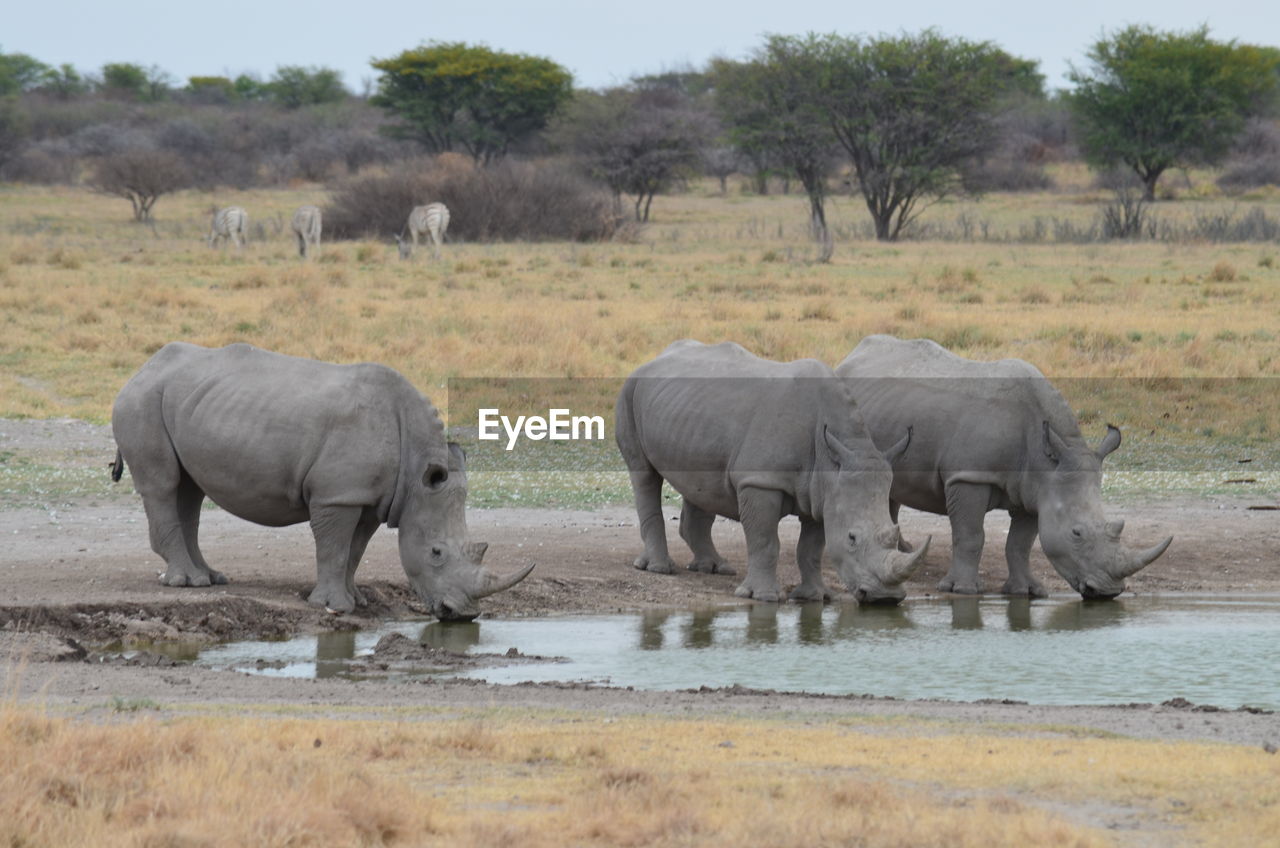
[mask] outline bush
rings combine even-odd
[[[333,187],[333,200],[323,211],[326,233],[336,238],[386,238],[403,230],[412,207],[438,201],[446,204],[452,215],[447,237],[467,241],[601,240],[611,237],[619,224],[611,196],[559,161],[525,162],[504,161],[489,168],[477,168],[459,157],[446,154],[431,160],[406,160],[390,167],[387,173],[353,178]]]
[[[1238,193],[1269,185],[1280,186],[1280,154],[1270,154],[1251,157],[1234,161],[1215,182],[1226,193]]]
[[[1041,165],[1015,159],[997,159],[967,167],[963,175],[963,185],[966,190],[973,193],[1031,191],[1047,190],[1053,188],[1054,184],[1052,179]]]
[[[69,184],[75,181],[78,170],[78,162],[70,152],[65,143],[53,141],[27,147],[0,169],[0,178],[8,181],[47,185],[58,184]]]

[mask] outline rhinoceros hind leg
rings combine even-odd
[[[631,470],[630,476],[645,552],[634,561],[635,568],[663,574],[674,574],[676,569],[668,550],[664,520],[661,504],[661,491],[663,479],[652,466],[637,470]]]
[[[745,579],[735,590],[735,595],[764,602],[779,602],[782,594],[777,578],[777,563],[779,551],[778,524],[782,516],[782,494],[776,491],[752,488],[739,491],[739,514],[746,538],[748,553],[748,567]]]
[[[689,571],[735,575],[737,571],[730,567],[714,546],[711,533],[715,515],[702,509],[685,499],[683,503],[679,526],[680,535],[694,554],[694,559],[687,567]]]
[[[174,587],[204,587],[228,582],[225,576],[209,568],[198,548],[198,529],[200,508],[204,495],[181,469],[174,456],[172,464],[151,462],[141,476],[135,470],[135,485],[142,496],[148,522],[151,547],[166,562],[166,571],[160,578],[163,585]]]
[[[821,562],[825,541],[822,524],[802,517],[800,535],[796,550],[797,562],[802,582],[789,593],[788,599],[798,602],[817,602],[831,600],[831,595],[825,586],[821,571]]]
[[[1011,523],[1006,545],[1006,553],[1009,575],[1001,589],[1001,594],[1032,597],[1046,597],[1048,593],[1043,584],[1031,575],[1029,559],[1032,546],[1038,531],[1038,520],[1035,516],[1025,513],[1011,511]]]
[[[946,505],[952,533],[952,560],[947,575],[937,584],[940,591],[962,594],[981,594],[978,571],[985,538],[983,524],[991,494],[988,486],[963,483],[949,483],[946,487]]]

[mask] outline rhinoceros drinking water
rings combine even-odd
[[[781,593],[776,573],[779,544],[777,526],[783,515],[799,515],[801,531],[796,554],[802,582],[789,596],[796,600],[821,600],[828,595],[820,571],[824,546],[838,575],[861,603],[897,603],[906,595],[901,585],[922,562],[926,546],[910,555],[897,550],[900,534],[889,513],[890,458],[905,450],[911,435],[905,424],[895,445],[883,454],[876,449],[859,418],[852,398],[828,366],[814,360],[780,363],[758,358],[734,343],[707,346],[690,340],[677,342],[629,376],[616,402],[616,442],[629,468],[645,550],[635,567],[662,573],[673,573],[659,497],[664,478],[683,498],[680,533],[695,555],[689,569],[731,573],[712,543],[711,528],[716,514],[741,521],[748,546],[748,572],[735,594],[763,601],[778,601]]]
[[[273,527],[309,521],[315,538],[318,580],[309,602],[347,613],[364,602],[353,576],[371,537],[381,524],[399,528],[399,556],[412,588],[438,618],[474,618],[476,600],[519,583],[532,568],[502,579],[480,566],[487,544],[469,542],[465,518],[466,478],[463,451],[446,440],[437,409],[399,373],[377,364],[336,365],[267,352],[242,343],[213,350],[186,343],[170,343],[157,352],[122,389],[113,407],[112,424],[118,452],[112,478],[119,479],[127,462],[147,515],[152,548],[167,562],[162,582],[170,586],[204,586],[226,582],[226,577],[208,566],[197,543],[201,506],[205,496],[239,518]]]
[[[1096,449],[1085,444],[1075,416],[1065,400],[1036,367],[1019,359],[981,362],[961,358],[928,339],[904,340],[877,334],[864,339],[835,370],[849,385],[875,443],[887,445],[908,422],[914,427],[909,455],[895,458],[891,498],[895,520],[899,504],[950,517],[954,550],[950,569],[937,588],[960,593],[979,593],[978,568],[984,541],[983,520],[987,510],[1006,509],[1012,517],[1006,548],[1009,575],[1001,590],[1004,594],[1044,596],[1047,590],[1030,574],[1029,554],[1038,533],[1044,553],[1057,572],[1085,598],[1111,599],[1125,589],[1125,579],[1161,556],[1173,538],[1146,550],[1129,550],[1119,543],[1124,521],[1106,521],[1101,498],[1101,462],[1120,445],[1121,431],[1111,426]]]

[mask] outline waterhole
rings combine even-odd
[[[567,681],[662,690],[730,686],[822,693],[961,700],[1010,699],[1042,704],[1107,704],[1162,701],[1177,697],[1208,706],[1280,709],[1280,597],[1131,597],[1104,603],[1064,598],[1043,600],[970,598],[915,600],[894,608],[835,605],[758,605],[710,610],[477,621],[463,624],[396,622],[374,631],[335,633],[277,642],[242,642],[206,649],[195,659],[200,664],[264,674],[313,677],[360,676],[378,664],[372,649],[387,633],[399,633],[423,648],[423,662],[389,664],[394,673],[451,675],[495,682]],[[488,664],[436,662],[441,650],[486,658]],[[561,659],[542,663],[504,659],[512,647],[519,654]]]

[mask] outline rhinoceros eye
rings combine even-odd
[[[857,536],[855,532],[851,531],[848,534],[849,543],[856,544],[857,540]]]
[[[1074,527],[1071,532],[1074,537],[1079,538],[1083,536],[1082,530],[1078,527]]]

